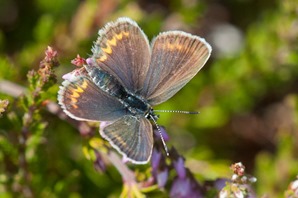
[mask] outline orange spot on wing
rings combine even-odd
[[[129,32],[124,32],[122,33],[126,36],[129,36]]]
[[[112,46],[116,46],[117,44],[117,40],[122,40],[124,36],[128,37],[130,33],[128,32],[123,31],[118,34],[115,34],[112,38],[107,40],[106,42],[106,46],[105,48],[101,48],[104,53],[107,53],[105,54],[101,54],[103,55],[98,59],[97,60],[97,61],[102,62],[106,60],[107,60],[107,56],[106,54],[110,54],[113,52]]]
[[[97,61],[102,62],[106,60],[107,60],[107,56],[105,54],[103,55],[98,59],[97,60]]]
[[[170,43],[167,43],[166,47],[170,50],[181,50],[183,47],[181,44],[173,43],[174,44]]]
[[[84,89],[86,89],[88,85],[87,81],[85,80],[84,80],[82,85],[80,86]]]
[[[116,39],[121,40],[123,37],[124,36],[128,37],[129,36],[129,32],[121,31],[123,32],[119,32],[121,33],[115,35]]]
[[[119,136],[114,136],[114,138],[119,142],[117,143],[125,146],[126,144],[127,143],[123,141],[123,139]]]
[[[72,103],[74,104],[77,103],[77,99],[73,97],[70,98]]]
[[[121,33],[117,34],[114,36],[119,40],[121,40],[123,36],[123,34]]]
[[[80,97],[80,94],[79,94],[74,90],[71,96],[71,98],[76,98]]]
[[[102,49],[105,53],[110,54],[112,53],[112,49],[108,43],[106,48],[102,48]]]
[[[109,43],[107,44],[114,46],[116,46],[117,42],[116,38],[114,37],[106,42]]]
[[[76,87],[78,88],[74,90],[79,93],[81,93],[85,91],[80,87]]]
[[[80,86],[77,86],[77,88],[72,90],[72,93],[71,98],[79,98],[80,96],[79,92],[80,93],[83,93],[84,91],[84,89],[86,89],[88,85],[89,84],[85,81],[82,82],[84,83]]]

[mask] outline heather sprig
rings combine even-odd
[[[3,182],[7,189],[9,189],[14,196],[30,197],[34,197],[36,193],[32,184],[34,176],[31,169],[34,162],[38,158],[35,154],[39,145],[42,143],[44,130],[48,124],[41,114],[41,110],[48,104],[48,97],[47,92],[56,82],[56,76],[53,69],[59,65],[57,58],[57,52],[50,47],[45,50],[45,57],[40,63],[37,71],[32,70],[27,73],[28,89],[22,88],[21,87],[23,94],[18,98],[10,103],[14,104],[7,109],[7,116],[3,119],[7,119],[7,123],[14,127],[1,129],[9,137],[5,139],[1,139],[0,144],[0,148],[2,148],[2,156],[5,156],[6,161],[10,161],[11,164],[7,163],[5,167],[7,180]],[[8,100],[2,100],[0,107],[2,113],[8,104]],[[13,84],[3,81],[3,82],[1,82],[9,86]],[[11,169],[12,165],[16,170]],[[19,159],[16,162],[15,159]]]
[[[246,174],[245,171],[245,166],[240,162],[231,165],[231,169],[233,172],[233,176],[232,174],[231,180],[226,182],[226,186],[220,191],[219,196],[221,198],[235,197],[236,198],[251,198],[255,197],[255,194],[252,189],[251,184],[255,183],[257,180],[256,178]]]
[[[4,113],[9,103],[9,101],[7,100],[0,100],[0,116],[1,118],[3,111]]]
[[[298,196],[298,175],[296,179],[297,180],[292,181],[289,185],[287,190],[286,190],[284,195],[285,195],[286,198],[297,198]]]

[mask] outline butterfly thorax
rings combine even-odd
[[[144,116],[148,114],[151,108],[151,106],[145,100],[138,96],[126,90],[116,78],[112,75],[107,72],[97,68],[94,69],[90,70],[89,75],[92,79],[95,84],[102,90],[109,95],[115,98],[123,104],[132,115],[142,115]]]
[[[139,97],[133,94],[129,93],[126,94],[128,95],[124,98],[120,100],[122,100],[124,105],[126,105],[127,109],[134,115],[142,115],[144,116],[148,114],[151,109],[151,106],[145,101]]]

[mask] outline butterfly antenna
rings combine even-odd
[[[152,119],[156,126],[161,138],[165,151],[167,155],[168,157],[169,155],[168,148],[167,147],[163,137],[162,134],[161,130],[156,121],[153,115],[150,115],[151,120]]]
[[[193,111],[195,112],[188,111],[174,110],[153,110],[153,112],[161,112],[165,113],[163,112],[170,113],[175,113],[190,114],[199,114],[199,112]]]

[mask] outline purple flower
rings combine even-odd
[[[220,179],[216,179],[214,182],[214,188],[218,190],[219,190],[223,189],[226,185],[226,182],[230,181],[228,179],[218,178]]]
[[[166,185],[168,177],[168,173],[169,173],[167,168],[163,169],[165,170],[160,171],[157,175],[157,183],[160,189],[161,188],[162,188]]]
[[[162,156],[161,152],[160,152],[156,149],[154,148],[152,152],[151,162],[152,172],[155,173],[156,173],[160,164],[160,161]]]
[[[203,197],[202,194],[202,188],[197,182],[189,171],[185,166],[183,157],[176,155],[178,156],[174,156],[173,165],[173,166],[177,173],[177,177],[175,178],[171,188],[170,195],[171,197],[184,198],[193,198],[191,197],[198,198]]]
[[[92,131],[92,129],[87,123],[83,122],[82,122],[80,123],[79,124],[78,129],[81,135],[82,136],[86,136],[91,135]]]
[[[101,172],[104,172],[106,170],[106,166],[103,160],[102,156],[99,152],[95,151],[96,156],[96,160],[94,161],[94,165],[95,169]]]
[[[173,162],[173,165],[177,172],[179,178],[184,179],[186,176],[186,169],[184,165],[184,161],[182,157],[179,157],[178,160]]]
[[[199,187],[195,181],[188,177],[187,177],[183,179],[178,177],[174,180],[170,193],[170,197],[175,198],[198,198],[203,197],[200,191]]]
[[[169,171],[167,166],[166,166],[164,157],[163,157],[161,152],[160,152],[155,148],[154,147],[152,154],[151,160],[152,174],[159,187],[161,188],[165,186],[168,178],[168,173]]]

